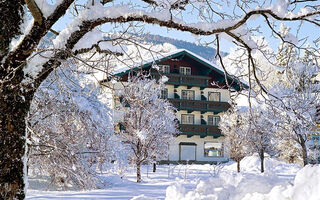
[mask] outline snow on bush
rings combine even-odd
[[[232,162],[226,163],[222,170],[215,177],[211,177],[205,180],[200,180],[192,190],[188,188],[182,183],[176,183],[168,187],[166,191],[166,200],[197,200],[201,199],[226,200],[237,200],[244,199],[249,200],[268,199],[272,200],[276,199],[279,200],[292,197],[290,195],[295,193],[290,191],[290,187],[292,187],[286,177],[277,176],[277,174],[284,174],[288,172],[293,172],[298,171],[299,167],[295,165],[285,163],[273,158],[267,157],[265,163],[266,173],[260,173],[259,167],[260,163],[259,157],[256,154],[245,158],[241,161],[242,169],[243,169],[241,173],[236,173],[236,163]],[[297,191],[297,195],[303,193],[294,187],[300,187],[303,191],[315,196],[317,191],[312,187],[318,187],[320,192],[319,184],[315,184],[312,182],[306,185],[304,182],[313,178],[316,181],[320,182],[319,171],[315,172],[314,168],[312,171],[304,168],[297,174],[292,191]],[[304,199],[299,197],[291,198],[295,200]],[[304,191],[303,187],[309,188]],[[313,176],[318,176],[318,178],[314,178]],[[311,199],[314,196],[310,196]]]
[[[293,164],[289,164],[284,162],[279,159],[275,158],[271,158],[268,154],[265,154],[265,161],[264,163],[265,167],[265,171],[267,174],[273,172],[278,173],[282,171],[290,172],[294,172],[298,171],[299,167],[297,165]],[[251,172],[260,173],[260,159],[258,155],[254,154],[255,155],[245,157],[241,162],[241,171],[246,172]],[[224,168],[226,171],[226,169],[230,170],[235,171],[237,170],[237,166],[236,163],[228,162]]]
[[[310,165],[305,167],[297,173],[296,177],[295,177],[293,189],[292,199],[296,200],[300,199],[319,200],[320,198],[320,165]]]
[[[183,200],[189,200],[210,199],[217,200],[242,199],[248,193],[254,193],[256,192],[266,194],[272,189],[273,185],[281,182],[276,176],[272,176],[245,174],[241,174],[231,173],[226,171],[221,173],[216,177],[210,178],[206,180],[199,181],[194,190],[188,191],[181,183],[177,183],[168,187],[166,193],[166,200],[174,200],[178,199]]]
[[[307,165],[298,172],[294,180],[294,184],[292,185],[289,184],[285,186],[277,186],[273,187],[271,191],[267,194],[256,193],[248,194],[242,200],[257,200],[261,199],[266,200],[275,200],[273,199],[282,200],[320,200],[320,165]]]

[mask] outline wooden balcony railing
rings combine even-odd
[[[181,133],[180,135],[186,135],[189,137],[196,135],[200,135],[200,137],[212,136],[215,138],[222,136],[221,130],[217,127],[219,126],[207,125],[189,124],[181,124],[179,125]]]
[[[227,110],[230,108],[230,104],[226,102],[205,101],[201,100],[196,100],[178,99],[168,99],[173,105],[175,107],[179,110],[184,110],[199,111],[203,111],[222,112]]]
[[[209,86],[209,83],[210,77],[205,76],[189,75],[176,74],[172,73],[167,73],[169,74],[162,74],[169,78],[168,79],[167,84],[180,85],[190,86],[207,87]],[[152,75],[154,78],[159,79],[160,75],[159,73],[155,72],[153,72]]]

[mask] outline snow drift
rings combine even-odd
[[[299,167],[291,164],[284,163],[277,159],[267,158],[265,163],[266,169],[266,173],[261,174],[258,167],[259,165],[257,156],[251,156],[245,158],[242,162],[242,173],[236,173],[236,163],[227,163],[217,175],[217,176],[204,180],[200,180],[192,190],[188,189],[181,183],[175,183],[168,187],[166,191],[166,200],[198,200],[202,199],[223,200],[275,200],[320,200],[320,165],[308,165],[297,172],[293,182],[283,173],[290,171],[292,172],[299,169]]]

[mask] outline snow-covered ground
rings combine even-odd
[[[136,183],[135,178],[134,169],[130,170],[123,180],[116,176],[110,176],[107,178],[111,184],[105,189],[86,191],[48,191],[29,189],[27,195],[27,199],[31,200],[50,199],[112,199],[127,199],[144,200],[159,199],[174,200],[178,199],[191,200],[196,200],[200,199],[213,200],[241,199],[248,200],[268,200],[266,199],[275,200],[287,199],[300,200],[320,200],[320,165],[304,167],[301,171],[299,166],[291,164],[287,164],[275,159],[266,158],[265,165],[266,171],[263,175],[259,171],[259,159],[255,155],[244,159],[241,163],[242,171],[240,174],[236,173],[236,163],[228,163],[222,166],[202,165],[165,165],[157,166],[157,172],[153,174],[151,166],[143,166],[142,171],[142,183]]]

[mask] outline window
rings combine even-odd
[[[208,125],[211,125],[218,126],[218,125],[220,121],[220,117],[218,116],[208,115],[208,122],[207,120]]]
[[[221,143],[209,142],[205,142],[204,145],[204,156],[207,157],[222,157],[223,155],[223,144]]]
[[[191,68],[189,67],[182,67],[182,66],[178,69],[180,69],[180,74],[187,75],[191,75]]]
[[[182,124],[194,124],[194,115],[192,114],[182,114],[181,116],[181,120]]]
[[[181,98],[183,99],[194,100],[195,98],[195,91],[191,90],[182,90],[181,93]]]
[[[159,72],[166,73],[170,73],[170,65],[158,65],[159,67]]]
[[[220,92],[209,92],[208,95],[208,100],[211,101],[220,101]]]
[[[320,146],[320,136],[312,136],[313,145],[316,146]]]
[[[114,109],[116,110],[120,110],[122,101],[123,101],[123,98],[118,96],[115,96],[114,101]]]
[[[168,97],[168,89],[166,88],[162,90],[161,89],[160,98],[163,99],[167,99]]]

